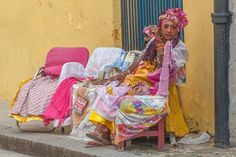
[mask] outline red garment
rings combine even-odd
[[[59,121],[59,125],[63,123],[66,118],[70,116],[71,104],[72,104],[71,100],[71,96],[72,92],[71,92],[73,84],[75,84],[77,83],[77,79],[73,77],[71,77],[62,81],[58,87],[51,100],[48,106],[43,114],[43,120],[45,125],[47,125],[53,120],[58,119]]]

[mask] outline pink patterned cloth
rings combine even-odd
[[[118,100],[128,92],[130,88],[129,86],[123,85],[118,86],[118,83],[120,82],[114,81],[112,83],[106,86],[102,86],[98,91],[99,95],[95,101],[94,104],[96,104],[96,112],[101,116],[104,118],[108,119],[110,121],[114,121],[118,110],[119,108]],[[107,94],[106,88],[108,87],[112,89],[112,95]]]
[[[167,41],[166,45],[165,43],[164,52],[165,54],[163,60],[162,67],[158,69],[152,73],[148,74],[148,77],[150,81],[152,81],[153,84],[155,84],[155,88],[154,86],[151,90],[152,95],[155,95],[157,91],[157,94],[163,96],[167,96],[168,94],[168,92],[169,82],[170,84],[176,80],[176,76],[177,68],[175,64],[174,63],[173,58],[171,53],[172,47],[172,43],[171,41]],[[154,88],[156,89],[153,89]]]
[[[167,41],[164,48],[164,52],[165,52],[163,60],[162,68],[160,76],[159,88],[158,89],[157,95],[166,96],[168,95],[169,79],[170,74],[169,73],[169,68],[171,65],[171,55],[172,43],[171,41]]]
[[[77,83],[77,79],[73,77],[71,77],[62,81],[58,87],[51,100],[48,106],[43,114],[43,120],[45,124],[46,125],[50,123],[50,121],[57,119],[59,120],[59,125],[63,123],[66,118],[69,117],[70,113],[71,105],[71,92],[73,84],[75,84]]]
[[[43,77],[31,80],[22,86],[12,109],[9,114],[18,114],[24,117],[31,116],[41,116],[45,110],[51,98],[57,87],[58,80],[53,78],[49,76],[45,76],[47,77]]]

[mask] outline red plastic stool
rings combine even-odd
[[[154,137],[158,137],[157,146],[158,151],[162,151],[164,146],[165,141],[164,128],[164,118],[161,118],[161,119],[156,125],[151,128],[155,130],[152,130],[147,130],[134,137],[134,138],[143,137],[148,137],[146,136],[152,137],[150,136]],[[125,140],[127,141],[123,141],[119,143],[118,144],[118,150],[123,151],[125,146],[130,146],[131,144],[131,140]],[[154,129],[158,129],[156,130]]]

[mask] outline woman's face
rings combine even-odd
[[[163,19],[161,26],[161,30],[163,38],[166,40],[172,40],[177,36],[178,32],[178,28],[175,22],[167,19]]]
[[[151,37],[149,35],[145,34],[144,35],[144,43],[147,44],[151,39]]]

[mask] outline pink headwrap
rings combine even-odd
[[[157,29],[157,25],[152,25],[145,27],[143,31],[143,33],[147,35],[152,38],[153,37],[154,37]]]
[[[168,19],[174,21],[178,26],[179,30],[184,28],[188,23],[188,21],[186,17],[187,14],[181,9],[179,8],[172,8],[174,9],[169,9],[165,11],[165,13],[159,16],[159,19],[160,21],[164,19]]]

